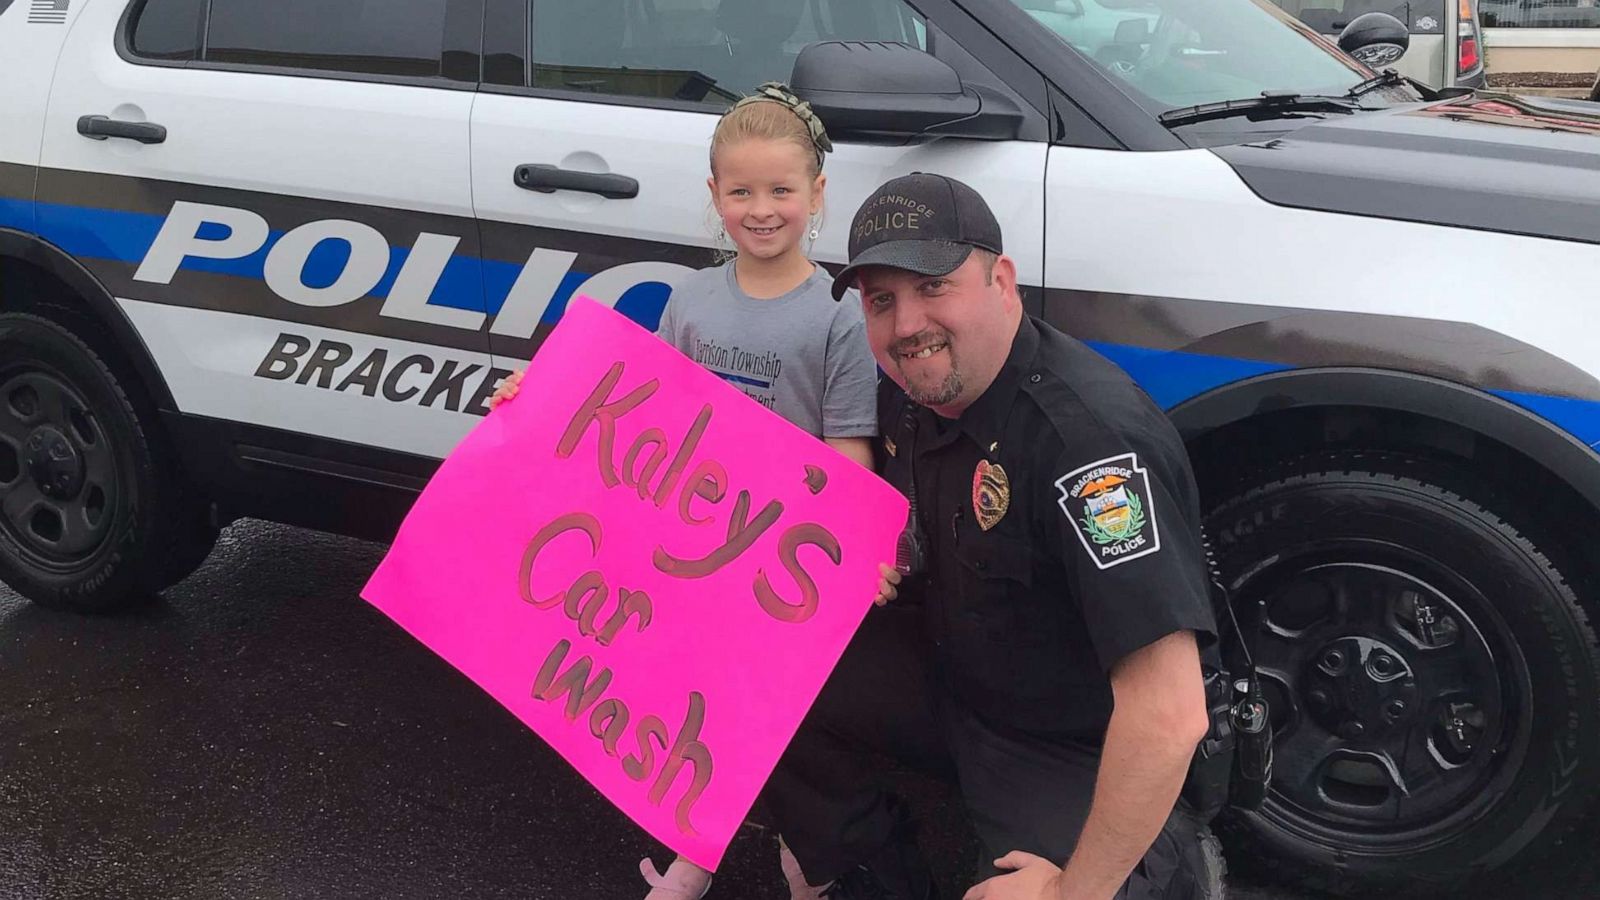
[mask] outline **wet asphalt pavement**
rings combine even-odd
[[[357,596],[384,546],[257,522],[229,527],[207,565],[149,609],[116,617],[85,617],[36,609],[0,585],[0,899],[113,898],[175,900],[233,898],[490,898],[638,900],[644,893],[636,861],[651,853],[664,865],[670,856],[594,792],[515,718]],[[935,785],[907,781],[914,807],[922,816],[924,843],[951,897],[977,850],[947,794]],[[774,835],[750,825],[741,831],[707,900],[784,900]],[[1236,885],[1229,895],[1244,900],[1299,900],[1299,894]]]

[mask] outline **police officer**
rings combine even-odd
[[[880,785],[882,754],[954,780],[986,852],[985,869],[965,900],[1061,900],[1208,896],[1200,825],[1175,806],[1191,757],[1208,724],[1198,647],[1213,641],[1194,481],[1181,440],[1159,409],[1122,371],[1077,341],[1022,312],[1015,263],[1004,254],[999,226],[983,198],[963,182],[916,173],[884,184],[860,209],[851,225],[850,262],[834,283],[834,296],[859,286],[872,350],[887,376],[879,408],[884,475],[913,500],[906,555],[917,559],[896,600],[869,615],[775,772],[764,797],[811,884],[831,883],[829,897],[921,900],[934,896],[929,869],[917,851],[904,810]]]

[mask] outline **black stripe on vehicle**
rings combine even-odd
[[[12,163],[0,162],[0,199],[25,201],[33,199],[36,174],[38,171],[37,167]]]
[[[1377,112],[1311,124],[1275,140],[1213,148],[1261,198],[1280,206],[1600,244],[1600,115],[1573,101],[1558,106],[1505,95],[1483,97],[1463,97],[1401,113]]]
[[[132,177],[49,169],[41,171],[39,201],[57,208],[113,211],[165,217],[177,201],[248,210],[263,217],[273,231],[281,233],[311,222],[344,218],[374,227],[392,248],[408,251],[423,232],[460,238],[455,256],[486,260],[484,298],[456,297],[450,305],[498,308],[515,276],[536,248],[576,253],[570,270],[578,277],[596,274],[622,264],[650,260],[697,268],[713,263],[713,252],[703,247],[639,240],[361,204]],[[476,331],[419,323],[380,314],[386,300],[371,295],[337,307],[308,307],[289,302],[273,293],[260,278],[181,268],[168,285],[134,281],[138,260],[83,258],[85,262],[115,296],[173,305],[237,313],[477,351],[492,348],[498,354],[527,359],[550,328],[542,324],[531,339],[494,335],[486,341],[487,326]],[[540,311],[550,298],[540,297]]]
[[[1280,364],[1295,367],[1370,367],[1422,374],[1482,388],[1600,401],[1600,380],[1541,349],[1475,324],[1408,317],[1046,288],[1043,316],[1050,323],[1081,340]]]
[[[333,219],[349,219],[373,227],[394,247],[411,247],[420,232],[453,235],[463,239],[457,254],[477,256],[477,225],[473,218],[381,206],[127,176],[43,168],[39,170],[38,202],[90,209],[167,216],[178,201],[250,210],[266,219],[273,231],[288,231],[311,222]]]
[[[315,326],[474,352],[487,352],[488,346],[482,332],[435,325],[379,315],[386,299],[368,296],[338,307],[310,307],[291,303],[273,293],[261,279],[180,269],[170,285],[133,281],[136,264],[104,260],[82,260],[113,296],[180,307],[253,316],[280,322]]]
[[[410,247],[421,232],[462,236],[463,243],[457,255],[478,255],[479,220],[432,212],[146,178],[46,168],[39,169],[39,202],[70,206],[167,216],[176,202],[183,201],[249,210],[265,218],[274,231],[286,231],[313,221],[345,219],[361,222],[378,230],[393,247]],[[625,262],[653,259],[703,266],[710,262],[713,253],[708,248],[482,220],[483,256],[488,260],[522,265],[535,247],[558,249],[594,257],[598,262],[610,259]],[[530,234],[551,239],[545,243],[529,243]],[[624,256],[616,252],[620,241],[631,250]]]
[[[1477,325],[1408,317],[1046,288],[1042,308],[1046,319],[1079,339],[1300,367],[1363,366],[1425,374],[1481,388],[1600,400],[1600,380],[1544,351]],[[627,263],[654,260],[698,268],[714,261],[706,248],[331,201],[156,180],[43,169],[40,176],[40,202],[165,215],[177,199],[247,209],[263,216],[276,232],[314,221],[339,218],[363,222],[377,229],[394,248],[410,248],[422,232],[460,236],[459,256],[483,255],[488,263],[521,267],[536,247],[576,253],[572,271],[590,275]],[[137,263],[111,260],[84,260],[117,296],[294,322],[512,357],[529,358],[550,328],[542,324],[528,340],[465,330],[382,316],[383,298],[366,297],[336,308],[307,307],[278,298],[260,279],[181,269],[169,286],[132,281]],[[0,178],[19,185],[32,167],[0,165]],[[496,306],[506,285],[503,269],[498,283],[489,287],[489,302]]]

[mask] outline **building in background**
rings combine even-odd
[[[1485,28],[1491,82],[1529,87],[1572,88],[1577,95],[1585,95],[1600,66],[1600,0],[1478,0],[1480,17]]]

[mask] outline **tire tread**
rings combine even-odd
[[[1582,596],[1557,559],[1581,574],[1574,553],[1557,543],[1542,545],[1529,536],[1538,529],[1533,517],[1518,508],[1513,497],[1495,481],[1476,478],[1471,472],[1439,460],[1385,451],[1326,451],[1294,457],[1244,475],[1237,483],[1250,486],[1217,503],[1206,515],[1207,522],[1226,519],[1231,512],[1252,505],[1277,492],[1325,483],[1329,477],[1367,479],[1455,509],[1464,509],[1482,525],[1526,555],[1556,592],[1574,598],[1569,611],[1580,638],[1574,652],[1586,657],[1591,671],[1600,671],[1600,646],[1590,616],[1597,598]],[[1465,868],[1455,878],[1412,882],[1392,889],[1407,896],[1454,893],[1467,885],[1520,884],[1525,891],[1528,883],[1511,880],[1538,864],[1542,878],[1571,861],[1574,840],[1591,822],[1600,798],[1600,780],[1592,777],[1580,787],[1583,792],[1551,833],[1540,835],[1534,848],[1485,882],[1488,872]],[[1298,860],[1283,858],[1260,842],[1240,817],[1224,814],[1214,825],[1232,851],[1230,857],[1236,868],[1317,892],[1342,896],[1369,895],[1385,896],[1384,887],[1337,867],[1315,867]],[[1554,624],[1550,608],[1536,610],[1546,627]],[[1590,697],[1596,719],[1600,721],[1600,694]],[[1558,558],[1553,560],[1543,547],[1550,546]]]

